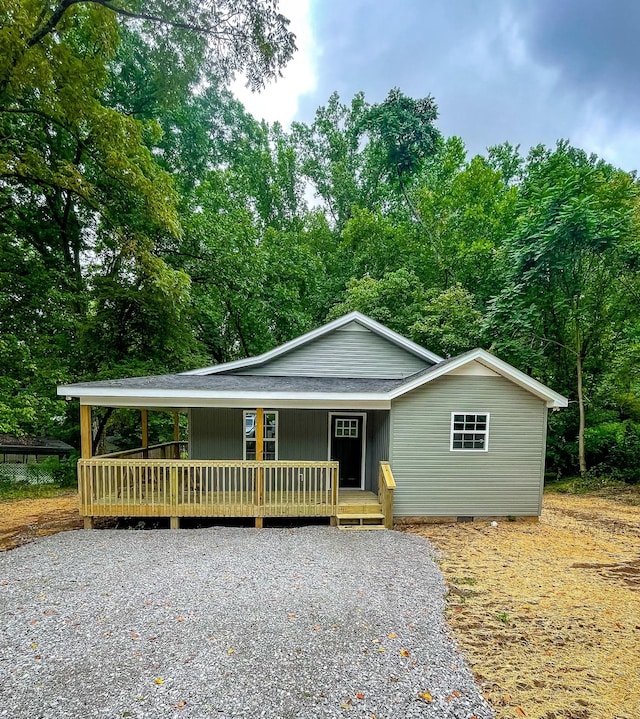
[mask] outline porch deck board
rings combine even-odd
[[[212,500],[206,502],[199,491],[190,492],[188,496],[181,496],[177,502],[177,516],[186,517],[252,517],[259,516],[270,517],[287,516],[291,517],[320,516],[330,517],[338,513],[379,513],[381,506],[376,493],[359,490],[343,490],[339,492],[337,509],[320,498],[314,503],[296,501],[296,497],[282,497],[280,493],[265,492],[263,506],[257,507],[253,492],[242,492],[242,499],[238,493],[228,493],[225,503]],[[168,493],[155,490],[151,496],[137,496],[133,502],[128,502],[115,494],[108,494],[94,498],[90,505],[91,516],[122,516],[161,517],[175,515],[176,508],[168,500]]]
[[[169,516],[174,515],[184,517],[248,517],[263,516],[267,517],[286,516],[294,517],[311,516],[332,516],[336,511],[329,501],[324,501],[321,496],[314,501],[302,501],[302,498],[282,496],[280,492],[265,492],[263,505],[258,506],[253,492],[233,493],[226,493],[225,502],[217,502],[213,496],[207,499],[198,492],[192,492],[187,496],[180,496],[176,504],[170,503],[168,493],[155,491],[152,496],[137,497],[134,502],[128,502],[114,494],[97,497],[89,503],[88,508],[92,516]]]

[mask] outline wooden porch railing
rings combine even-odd
[[[174,459],[142,459],[109,455],[78,461],[80,511],[83,516],[154,516],[187,517],[191,516],[232,517],[333,516],[338,504],[338,462],[270,461],[205,461]]]
[[[180,459],[188,450],[188,442],[184,441],[174,441],[141,448],[137,448],[129,450],[119,451],[98,456],[101,459]]]
[[[393,529],[393,510],[394,492],[396,485],[389,462],[382,461],[379,465],[379,486],[378,495],[384,517],[384,524],[387,529]]]

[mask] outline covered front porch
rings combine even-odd
[[[265,411],[261,408],[255,409],[255,459],[194,459],[190,442],[181,441],[178,414],[174,414],[174,441],[150,446],[148,440],[148,409],[141,410],[141,430],[142,446],[137,449],[91,457],[93,443],[91,405],[81,405],[82,458],[78,463],[80,510],[87,528],[93,527],[93,517],[169,517],[171,528],[179,528],[181,518],[193,517],[222,518],[253,518],[257,527],[263,526],[264,518],[327,517],[332,524],[346,528],[391,528],[393,523],[393,493],[395,485],[389,463],[383,460],[377,463],[377,482],[369,481],[367,489],[340,487],[340,462],[328,460],[285,460],[265,458],[265,436],[269,436],[269,429],[265,429]]]

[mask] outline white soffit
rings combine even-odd
[[[498,373],[476,361],[473,361],[465,365],[460,366],[449,372],[449,376],[501,376]]]

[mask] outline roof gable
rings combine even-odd
[[[443,376],[447,375],[462,374],[456,371],[467,367],[475,374],[477,370],[474,365],[479,365],[501,376],[537,396],[546,402],[548,407],[564,407],[568,406],[568,399],[502,360],[482,349],[475,349],[442,362],[427,369],[405,382],[390,392],[390,398],[394,399]]]
[[[223,373],[281,375],[375,377],[400,378],[409,376],[441,361],[440,357],[375,321],[358,312],[352,312],[259,356],[190,371],[182,374],[195,375],[207,375]]]

